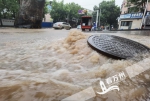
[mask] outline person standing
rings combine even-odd
[[[96,31],[96,23],[94,21],[93,28],[94,26],[94,31]]]

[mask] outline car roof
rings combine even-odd
[[[64,22],[55,22],[58,23],[66,23]]]

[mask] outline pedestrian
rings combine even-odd
[[[94,32],[96,29],[96,24],[95,21],[93,25],[95,26],[93,26],[94,28]]]

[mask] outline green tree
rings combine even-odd
[[[128,4],[127,5],[130,8],[129,10],[129,12],[139,12],[140,11],[140,12],[144,12],[146,5],[147,0],[128,0]],[[134,5],[133,7],[130,6]],[[148,0],[149,2],[150,0]],[[131,7],[131,8],[130,8]]]
[[[78,19],[80,16],[78,13],[78,9],[79,10],[83,8],[79,5],[74,3],[70,3],[64,4],[64,1],[63,0],[59,2],[58,2],[55,0],[53,0],[52,5],[52,9],[50,13],[51,16],[54,20],[54,22],[61,21],[66,21],[68,17],[69,20],[72,20],[74,18]]]
[[[67,13],[69,16],[70,21],[72,18],[79,19],[80,17],[79,13],[78,15],[78,10],[84,9],[82,7],[77,4],[73,3],[70,3],[65,5],[68,7],[69,12]]]
[[[109,24],[110,28],[112,24],[116,29],[118,26],[117,18],[120,16],[120,7],[116,6],[115,4],[115,0],[111,0],[113,1],[102,1],[99,5],[99,7],[95,6],[94,7],[94,11],[95,11],[100,8],[101,12],[100,15],[100,24],[104,26]],[[93,17],[97,18],[96,17],[96,13],[97,12],[93,13]]]
[[[44,15],[51,12],[49,10],[48,8],[48,5],[50,5],[50,3],[51,2],[47,1],[46,0],[43,12]]]
[[[50,5],[50,2],[48,1],[46,1],[44,6],[43,15],[44,20],[45,18],[45,14],[51,13],[50,12],[48,8],[48,5]]]
[[[59,21],[65,20],[66,17],[64,13],[65,13],[64,7],[65,9],[64,2],[63,1],[59,2],[58,2],[55,0],[53,0],[51,7],[52,5],[52,9],[50,13],[51,16],[54,20],[54,22]]]
[[[17,11],[18,13],[19,7],[19,0],[0,0],[0,18],[15,18],[16,16]]]

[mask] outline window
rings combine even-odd
[[[63,24],[68,24],[64,22]]]
[[[121,26],[129,26],[131,24],[129,23],[133,21],[122,21],[121,24]]]

